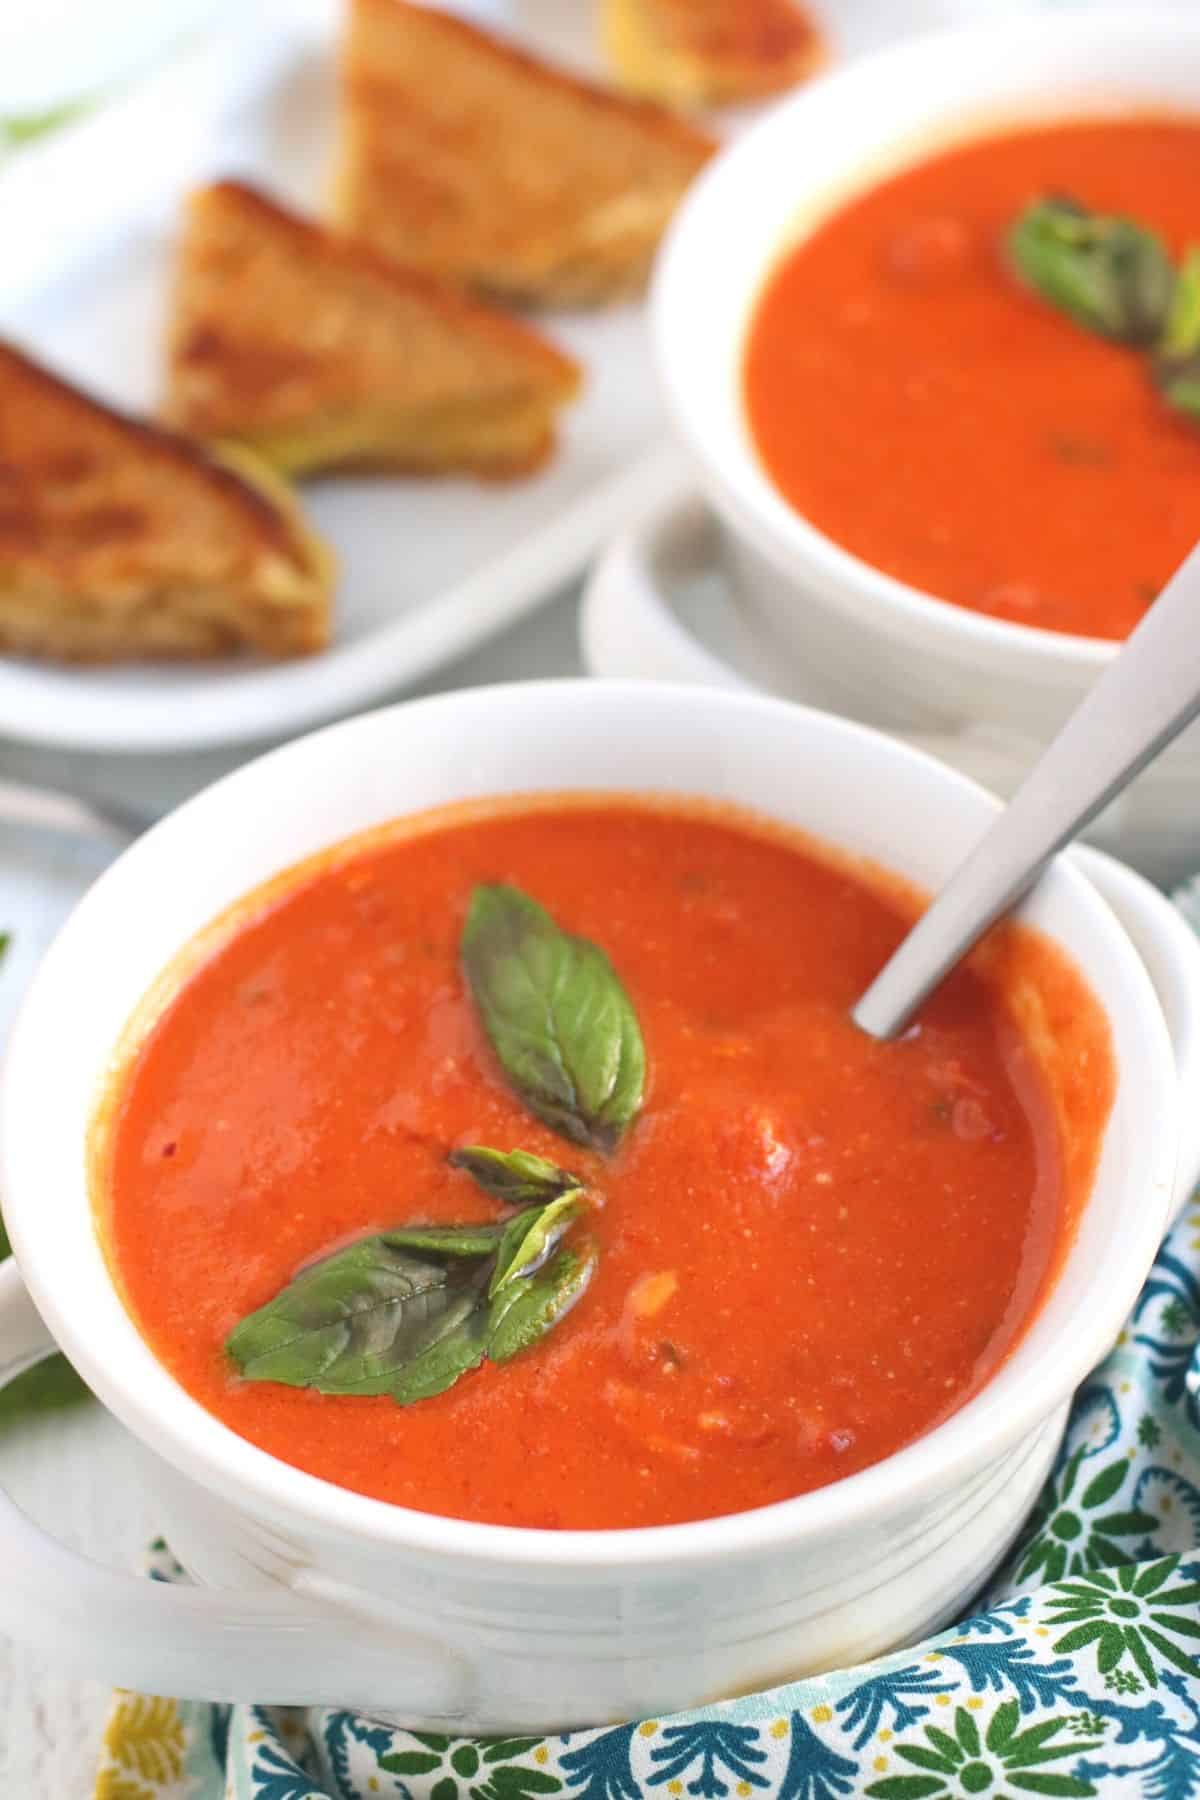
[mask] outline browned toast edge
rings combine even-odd
[[[517,67],[530,76],[625,117],[636,117],[647,129],[685,150],[706,156],[717,150],[717,140],[665,105],[590,80],[541,57],[502,34],[493,32],[434,6],[418,4],[416,0],[349,0],[349,12],[359,14],[404,11],[425,15],[446,37],[465,42]],[[343,36],[342,77],[353,83],[353,47],[348,32]]]
[[[203,444],[148,419],[140,418],[103,401],[55,373],[5,339],[0,339],[0,393],[2,397],[5,369],[17,369],[39,386],[123,429],[176,464],[205,477],[253,515],[273,544],[295,562],[301,561],[292,521],[249,481],[241,477]]]
[[[382,254],[352,234],[303,216],[251,184],[237,178],[223,178],[193,191],[187,205],[192,217],[212,199],[231,198],[330,263],[369,273],[403,294],[419,297],[431,310],[440,313],[449,326],[477,336],[488,336],[504,352],[541,364],[545,374],[555,382],[564,402],[575,396],[583,382],[582,365],[529,326],[473,298],[455,284]]]

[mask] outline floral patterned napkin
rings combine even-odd
[[[541,1738],[461,1739],[385,1728],[350,1713],[214,1706],[118,1694],[105,1739],[96,1800],[638,1800],[950,1800],[959,1795],[998,1800],[1193,1800],[1200,1792],[1200,1211],[1196,1201],[1168,1237],[1116,1349],[1078,1394],[1059,1461],[1021,1540],[975,1615],[928,1642],[860,1667],[675,1716]],[[1200,930],[1200,876],[1174,898]],[[180,1573],[160,1544],[150,1573],[175,1580]]]

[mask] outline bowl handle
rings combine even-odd
[[[1200,1176],[1200,939],[1176,907],[1149,881],[1109,855],[1091,848],[1076,848],[1068,854],[1110,905],[1144,962],[1162,1008],[1176,1058],[1183,1101],[1180,1114],[1180,1140],[1171,1215],[1172,1222],[1192,1196]]]
[[[234,1592],[167,1584],[104,1568],[49,1537],[0,1490],[0,1631],[86,1674],[132,1690],[192,1699],[403,1710],[415,1717],[457,1718],[465,1707],[464,1665],[443,1646],[302,1598],[287,1588]],[[57,1347],[32,1304],[13,1260],[0,1267],[0,1389]]]

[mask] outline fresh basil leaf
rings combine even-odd
[[[514,1281],[527,1278],[539,1272],[548,1261],[571,1226],[587,1207],[586,1199],[581,1190],[575,1190],[544,1207],[530,1209],[511,1222],[499,1251],[489,1290],[493,1297]]]
[[[392,1244],[378,1234],[334,1253],[301,1273],[279,1295],[240,1324],[229,1337],[227,1349],[245,1379],[316,1389],[328,1394],[384,1395],[418,1359],[458,1331],[478,1305],[491,1273],[491,1256],[449,1254],[437,1257]]]
[[[1180,270],[1171,305],[1153,364],[1154,377],[1160,391],[1170,406],[1195,422],[1200,421],[1200,248],[1193,246],[1188,249]]]
[[[1200,352],[1200,247],[1191,244],[1186,251],[1180,268],[1159,346],[1160,353],[1169,359],[1194,356]]]
[[[504,1362],[541,1339],[568,1310],[590,1278],[596,1255],[591,1246],[555,1254],[563,1237],[587,1205],[583,1190],[573,1189],[543,1206],[527,1207],[503,1225],[404,1226],[357,1241],[303,1270],[282,1292],[239,1325],[227,1340],[227,1351],[245,1380],[273,1382],[339,1396],[390,1396],[402,1406],[442,1393],[487,1357]]]
[[[537,1223],[544,1209],[540,1207],[531,1207],[522,1210],[507,1222],[492,1272],[489,1288],[490,1295],[496,1292],[506,1273],[520,1254],[526,1239]]]
[[[594,1246],[586,1242],[578,1248],[563,1248],[538,1276],[504,1287],[492,1301],[488,1354],[493,1363],[504,1364],[537,1344],[556,1326],[584,1293],[596,1269],[597,1257]]]
[[[1128,218],[1093,213],[1068,196],[1048,196],[1029,205],[1016,220],[1009,237],[1009,251],[1015,271],[1026,284],[1085,328],[1118,342],[1137,345],[1151,343],[1159,334],[1170,307],[1176,274],[1163,241]]]
[[[505,1152],[484,1146],[469,1146],[453,1151],[448,1159],[451,1165],[466,1172],[489,1193],[511,1207],[549,1202],[582,1185],[578,1177],[531,1153],[519,1150]]]
[[[394,1377],[388,1391],[398,1404],[406,1405],[444,1393],[463,1375],[475,1369],[486,1358],[489,1330],[489,1317],[482,1288],[478,1288],[471,1311],[462,1320]]]
[[[459,1258],[490,1256],[498,1249],[505,1228],[502,1224],[483,1224],[441,1226],[435,1225],[408,1226],[389,1230],[381,1234],[381,1240],[391,1248]]]
[[[532,1112],[571,1141],[610,1153],[641,1108],[645,1081],[645,1049],[634,1009],[609,959],[595,944],[562,932],[544,908],[512,886],[477,886],[472,896],[462,942],[463,966],[485,1030],[507,1078]]]

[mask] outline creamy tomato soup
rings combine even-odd
[[[1114,1082],[1106,1026],[1095,1001],[1052,947],[1010,931],[991,962],[957,971],[900,1042],[877,1044],[852,1025],[848,1009],[909,925],[915,901],[899,887],[737,813],[571,797],[524,807],[500,802],[375,834],[289,874],[215,924],[154,1001],[99,1121],[96,1164],[101,1229],[126,1302],[152,1349],[185,1389],[233,1430],[290,1464],[360,1493],[433,1513],[531,1527],[619,1528],[699,1519],[793,1497],[876,1462],[947,1417],[993,1373],[1034,1316],[1085,1193]],[[531,1153],[567,1176],[565,1305],[507,1360],[487,1335],[496,1233],[519,1214],[455,1153],[479,1145]],[[447,1381],[439,1348],[397,1392],[446,1385],[406,1404],[378,1388],[389,1311],[354,1314],[355,1346],[304,1335],[326,1302],[310,1279],[335,1264],[352,1308],[376,1303],[400,1260],[444,1272],[467,1301],[478,1360]],[[483,938],[496,905],[506,931],[532,929],[519,972],[527,986],[553,964],[555,1024],[575,1081],[562,1114],[520,1073],[530,1027],[515,1048],[497,1013],[529,998],[506,983],[508,940]],[[579,1097],[597,1072],[579,1060],[611,1027],[620,1055],[598,1075],[604,1102]],[[386,1258],[356,1275],[361,1242],[392,1232]],[[998,987],[1015,968],[1025,970],[1019,1022]],[[454,1227],[456,1254],[440,1264],[428,1226]],[[286,1384],[279,1376],[348,1381],[352,1392]],[[572,1012],[575,980],[601,996]],[[1038,1031],[1052,1043],[1058,1073],[1049,1080]]]
[[[1144,357],[1080,328],[1016,279],[1004,246],[1013,219],[1037,196],[1065,192],[1095,212],[1127,215],[1163,237],[1175,257],[1200,238],[1200,121],[1141,117],[1071,122],[1012,132],[958,145],[858,194],[784,255],[765,287],[749,332],[744,391],[751,428],[764,466],[787,500],[825,534],[875,567],[945,601],[1019,623],[1112,640],[1126,636],[1200,535],[1200,426],[1164,405],[1148,377]]]

